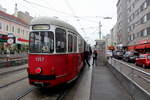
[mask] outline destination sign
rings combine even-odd
[[[49,30],[50,28],[50,26],[48,25],[33,25],[32,28],[32,30]]]

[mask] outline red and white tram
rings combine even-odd
[[[76,30],[73,26],[65,22],[59,20],[55,18],[44,17],[40,17],[32,20],[31,25],[31,31],[29,37],[29,47],[28,66],[28,71],[29,83],[36,86],[51,87],[55,86],[62,83],[70,82],[77,78],[79,73],[83,66],[84,62],[84,52],[86,45],[86,43],[79,33]]]

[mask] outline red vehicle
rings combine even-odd
[[[142,66],[143,68],[150,67],[150,54],[139,54],[141,55],[137,58],[136,59],[136,60],[135,64],[138,65]]]
[[[84,50],[85,52],[86,43],[79,33],[76,30],[73,26],[62,21],[58,20],[55,18],[43,17],[39,17],[41,18],[36,18],[32,20],[31,25],[31,31],[29,37],[29,47],[28,66],[28,71],[29,83],[36,86],[45,87],[52,87],[62,83],[68,83],[76,79],[79,75],[80,71],[83,67],[84,61]]]

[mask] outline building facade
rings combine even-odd
[[[6,48],[7,50],[10,49],[17,50],[18,52],[18,49],[22,49],[22,47],[20,46],[27,44],[28,44],[29,34],[29,28],[28,24],[23,21],[20,19],[16,17],[6,13],[2,11],[0,11],[0,51],[1,51],[0,53],[2,53],[6,52]],[[9,34],[13,35],[15,38],[15,43],[14,43],[10,46],[8,46],[7,39],[8,41],[8,36]]]
[[[30,24],[30,23],[33,18],[34,17],[30,16],[31,15],[27,12],[23,13],[25,12],[19,11],[18,10],[17,14],[16,18],[17,17],[24,21],[25,23]]]
[[[107,48],[111,46],[112,46],[111,37],[111,36],[112,35],[108,34],[104,37],[106,48]]]
[[[115,46],[120,43],[117,42],[118,39],[117,38],[117,24],[115,24],[113,28],[110,30],[111,36],[111,45],[113,46]]]
[[[117,38],[118,40],[117,41],[118,45],[123,44],[121,45],[127,46],[128,42],[128,34],[127,30],[128,26],[127,15],[127,2],[126,1],[128,0],[118,0],[116,7],[117,5]]]
[[[129,22],[128,29],[128,34],[129,34],[128,38],[129,44],[128,44],[129,46],[136,45],[143,43],[145,43],[149,41],[150,39],[150,0],[127,0],[128,16],[128,24]]]

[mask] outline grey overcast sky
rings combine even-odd
[[[25,11],[29,12],[31,16],[36,17],[43,16],[58,17],[58,18],[67,22],[74,26],[78,31],[89,43],[94,44],[94,40],[99,38],[98,31],[99,21],[101,21],[102,27],[101,26],[102,35],[105,36],[105,35],[110,33],[110,30],[116,22],[116,4],[118,0],[0,0],[0,5],[2,5],[2,7],[7,9],[7,13],[12,14],[14,13],[15,3],[17,3],[18,10],[21,11],[25,12]],[[112,17],[112,19],[105,19],[105,20],[101,17]]]

